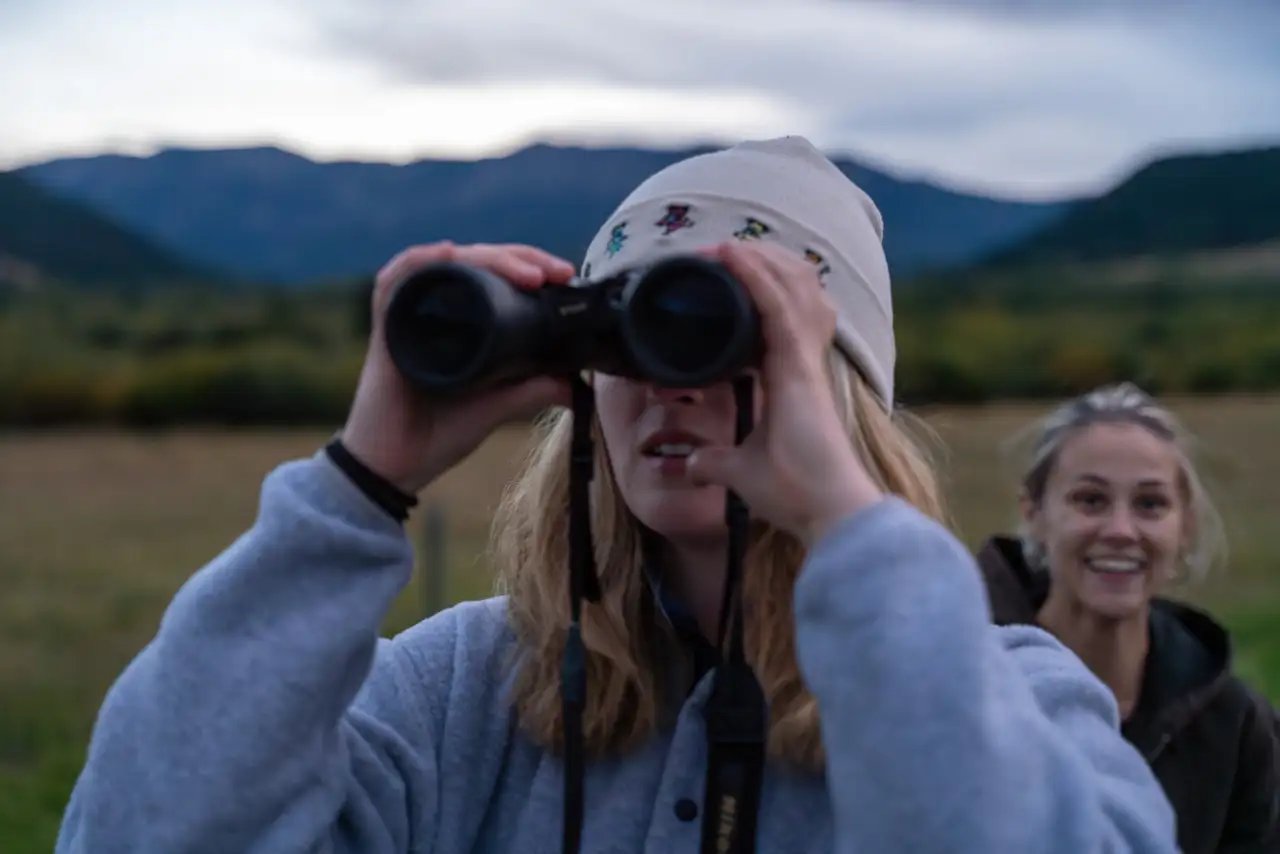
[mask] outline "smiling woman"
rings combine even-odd
[[[1135,386],[1127,383],[1094,391],[1064,405],[1032,428],[1034,447],[1021,482],[1022,537],[992,537],[979,557],[998,624],[1035,623],[1050,631],[1074,651],[1114,691],[1123,717],[1122,732],[1150,762],[1178,815],[1180,847],[1185,854],[1275,851],[1280,842],[1280,785],[1276,770],[1275,714],[1260,696],[1233,674],[1228,633],[1208,614],[1160,595],[1172,579],[1201,577],[1223,552],[1222,526],[1191,459],[1188,438],[1175,417]]]

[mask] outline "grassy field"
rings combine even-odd
[[[228,545],[253,519],[261,478],[278,462],[312,453],[328,436],[324,433],[179,433],[152,435],[110,433],[20,434],[0,438],[0,853],[48,852],[98,704],[107,686],[152,634],[169,597],[190,574]],[[1190,595],[1217,608],[1236,632],[1242,671],[1280,700],[1280,532],[1274,524],[1280,513],[1280,398],[1175,402],[1204,444],[1206,467],[1231,533],[1232,558],[1227,571]],[[948,450],[943,459],[962,536],[974,545],[989,532],[1007,528],[1013,509],[1010,472],[1001,459],[1000,442],[1038,412],[1036,408],[1002,406],[974,411],[939,411],[928,416]],[[523,433],[513,430],[493,437],[481,452],[432,488],[423,500],[441,502],[448,519],[447,596],[452,600],[484,596],[490,583],[479,556],[493,504],[525,445]],[[388,619],[388,632],[419,619],[425,610],[423,589],[411,586]]]

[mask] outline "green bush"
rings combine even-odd
[[[303,292],[158,292],[149,294],[54,292],[8,297],[0,309],[0,424],[36,426],[85,423],[112,423],[139,426],[335,424],[344,417],[356,381],[369,327],[369,282]],[[1157,394],[1259,392],[1280,389],[1280,281],[1265,287],[1256,282],[1189,285],[1169,276],[1123,286],[1068,271],[970,279],[940,277],[900,286],[896,314],[899,395],[907,406],[1066,396],[1108,381],[1131,379]]]
[[[130,425],[152,427],[185,424],[234,425],[297,425],[342,422],[354,390],[356,372],[347,360],[336,365],[311,351],[274,347],[220,353],[198,352],[182,354],[138,371],[132,381],[125,383],[115,404],[117,420]]]
[[[84,373],[54,368],[22,373],[10,373],[0,376],[0,423],[28,427],[48,427],[95,422],[101,420],[93,391],[94,383]]]

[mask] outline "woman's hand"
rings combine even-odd
[[[561,380],[544,377],[446,404],[429,400],[398,372],[385,346],[383,316],[396,289],[411,273],[430,264],[449,260],[486,269],[525,289],[568,283],[575,271],[572,265],[537,248],[520,245],[456,245],[446,242],[408,248],[389,262],[378,274],[372,299],[372,333],[352,408],[341,437],[348,450],[361,462],[411,496],[472,452],[501,424],[530,415],[550,405],[570,402],[570,387]]]
[[[707,254],[726,266],[750,292],[761,315],[766,350],[762,368],[763,416],[745,443],[736,447],[706,447],[698,450],[689,460],[690,474],[697,482],[720,484],[740,494],[753,512],[811,545],[838,521],[883,497],[858,456],[837,412],[828,377],[827,358],[835,336],[836,313],[812,264],[782,247],[773,244],[732,241],[707,250]]]

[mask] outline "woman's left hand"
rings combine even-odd
[[[879,500],[883,494],[859,458],[837,412],[828,377],[827,360],[835,335],[836,313],[812,263],[780,246],[764,243],[732,241],[706,250],[706,254],[723,264],[749,290],[761,315],[765,349],[761,378],[763,414],[746,442],[736,447],[703,447],[689,460],[689,474],[696,482],[722,485],[737,492],[756,515],[796,535],[809,546],[838,521]]]

